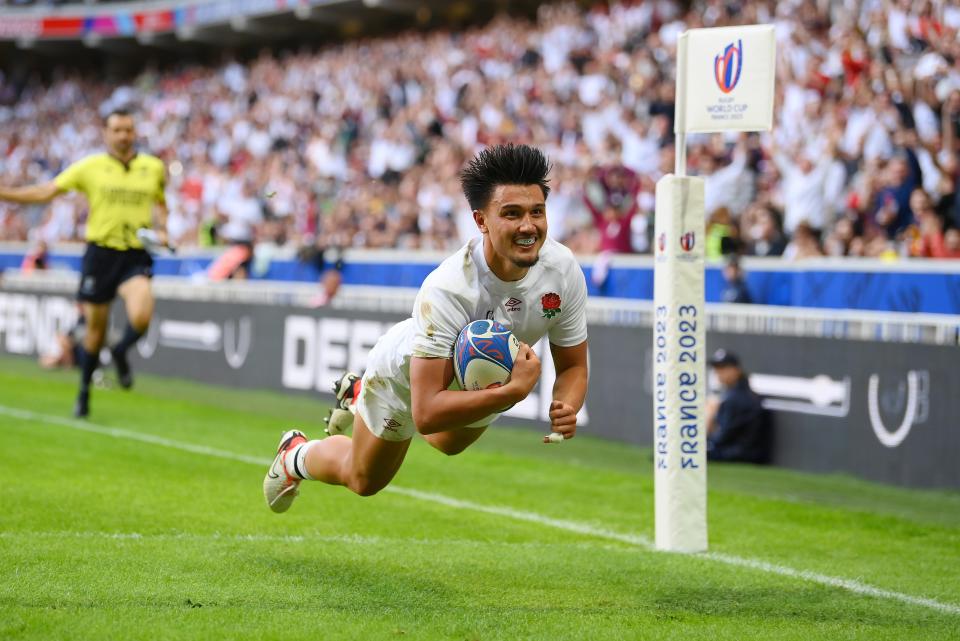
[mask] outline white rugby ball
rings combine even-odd
[[[501,386],[509,381],[515,358],[520,348],[520,342],[511,331],[498,322],[490,320],[478,320],[470,323],[459,332],[454,348],[454,374],[459,387],[464,390],[480,390]]]

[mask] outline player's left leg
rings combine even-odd
[[[121,386],[128,389],[133,385],[133,379],[127,356],[128,351],[147,330],[155,308],[155,302],[149,277],[142,275],[135,275],[123,282],[118,289],[118,293],[124,302],[128,321],[122,337],[118,343],[111,348],[111,354],[117,369],[118,379]]]
[[[329,411],[327,416],[323,419],[326,426],[324,431],[331,436],[349,433],[353,426],[356,404],[363,383],[359,376],[351,372],[347,372],[334,383],[332,390],[335,396],[335,404]]]
[[[423,438],[432,446],[438,450],[448,455],[455,455],[462,452],[476,441],[485,431],[487,427],[463,427],[450,430],[423,435]]]

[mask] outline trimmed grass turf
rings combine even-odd
[[[289,514],[275,516],[264,507],[259,485],[266,468],[0,414],[0,639],[667,639],[960,639],[960,616],[692,556],[653,553],[644,548],[495,515],[448,507],[391,492],[364,500],[341,489],[309,484]],[[711,550],[858,581],[884,589],[960,605],[960,493],[903,490],[836,476],[815,476],[782,470],[720,465],[710,468]],[[417,441],[395,482],[398,486],[595,525],[622,533],[652,537],[652,470],[648,451],[581,436],[559,447],[539,444],[539,433],[496,427],[465,454],[449,459]],[[94,391],[91,422],[267,459],[283,426],[298,425],[316,436],[325,407],[308,398],[210,387],[140,375],[134,392]],[[0,405],[66,418],[75,392],[76,374],[40,372],[29,360],[0,359]]]

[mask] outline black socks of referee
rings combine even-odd
[[[82,355],[81,372],[82,370],[80,392],[84,393],[89,391],[89,387],[92,380],[93,374],[99,364],[99,353],[89,353],[85,347],[80,350]]]
[[[128,322],[125,328],[124,334],[118,343],[111,348],[111,352],[115,355],[119,353],[125,356],[126,352],[137,342],[144,332],[138,331]]]
[[[86,418],[89,413],[89,389],[93,374],[99,364],[99,353],[91,353],[81,346],[80,354],[81,362],[81,383],[73,414],[77,418]]]
[[[125,389],[130,389],[133,384],[133,379],[130,367],[126,356],[127,352],[137,341],[142,336],[143,332],[138,331],[128,322],[126,326],[124,334],[120,341],[111,349],[111,354],[117,369],[118,381],[121,387]]]

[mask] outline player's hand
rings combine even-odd
[[[532,390],[539,379],[541,368],[540,360],[532,348],[525,343],[521,343],[520,348],[515,358],[509,382],[505,385],[517,394],[517,402],[524,399]]]
[[[561,434],[564,439],[569,439],[575,436],[577,424],[577,412],[571,405],[555,399],[550,405],[549,416],[551,420],[551,432]],[[549,435],[543,437],[543,442],[548,444],[549,440]]]
[[[155,231],[156,237],[160,245],[164,246],[169,247],[169,237],[167,231],[164,229],[156,229]]]

